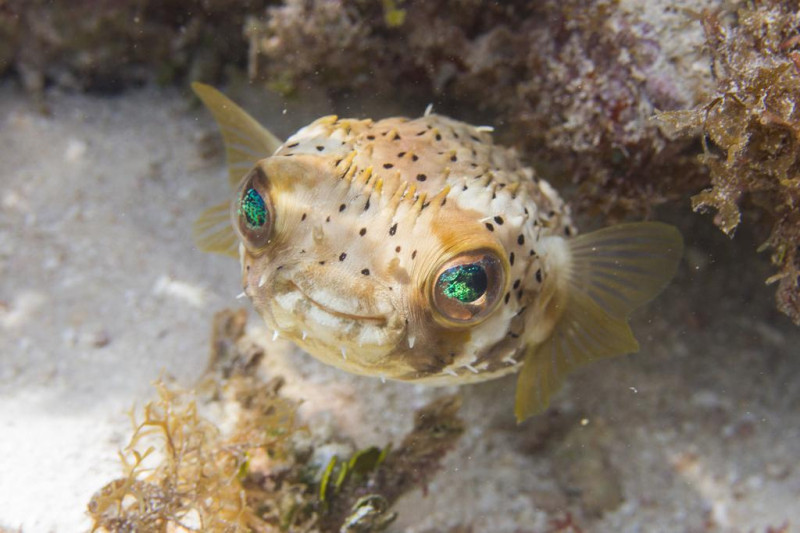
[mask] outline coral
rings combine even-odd
[[[711,186],[692,198],[692,206],[699,211],[715,210],[714,223],[731,237],[742,219],[741,208],[745,200],[766,211],[773,224],[772,233],[761,248],[772,250],[771,258],[779,271],[767,281],[778,282],[777,298],[778,308],[800,325],[800,166],[800,14],[795,3],[772,1],[757,3],[737,11],[733,20],[726,21],[717,13],[705,12],[702,18],[714,64],[717,89],[709,100],[691,111],[664,113],[659,116],[673,135],[695,135],[700,130],[705,141],[701,161],[709,168]]]
[[[131,413],[134,429],[130,443],[120,455],[126,473],[97,491],[87,506],[96,531],[188,531],[233,532],[240,531],[371,532],[384,530],[396,517],[390,508],[401,495],[427,482],[439,468],[442,457],[451,449],[464,429],[456,415],[460,402],[454,397],[443,397],[418,412],[414,428],[396,449],[366,448],[341,461],[336,456],[325,465],[315,464],[314,448],[326,444],[298,422],[296,414],[297,403],[280,395],[283,380],[277,376],[265,383],[254,375],[259,360],[266,354],[244,336],[246,313],[226,310],[215,315],[212,336],[210,365],[200,390],[212,392],[206,400],[198,399],[196,394],[157,382],[158,399],[146,404],[140,418]],[[235,422],[229,431],[223,431],[200,411],[214,404],[225,414],[235,413]]]
[[[664,38],[646,17],[625,10],[614,0],[486,3],[473,0],[407,1],[399,4],[403,11],[403,22],[389,25],[379,3],[354,0],[322,1],[287,0],[283,5],[270,8],[266,19],[249,22],[251,76],[265,79],[270,86],[286,93],[307,82],[333,90],[365,90],[386,95],[417,95],[428,99],[432,91],[445,101],[461,104],[455,114],[464,119],[464,104],[493,112],[497,124],[506,124],[506,140],[519,147],[552,178],[564,176],[581,186],[577,204],[615,216],[646,213],[655,205],[697,189],[706,176],[685,148],[692,142],[668,143],[652,118],[656,109],[677,109],[694,105],[707,80],[693,64],[681,65],[665,47]]]
[[[0,36],[4,37],[0,46],[0,70],[13,65],[28,90],[39,93],[47,83],[86,90],[113,91],[152,80],[167,82],[190,78],[217,79],[227,65],[244,65],[247,49],[241,33],[245,14],[263,11],[269,0],[251,0],[233,3],[216,0],[165,1],[141,0],[79,0],[68,2],[52,2],[44,0],[11,0],[0,4]]]

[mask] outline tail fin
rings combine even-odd
[[[668,283],[675,273],[683,251],[682,239],[677,229],[667,224],[648,222],[618,225],[577,237],[567,242],[570,259],[565,276],[562,313],[549,338],[542,343],[529,349],[517,383],[515,414],[519,422],[547,408],[551,396],[561,384],[567,372],[593,360],[637,351],[639,347],[626,320],[632,311],[655,297]]]
[[[196,82],[191,85],[197,95],[211,112],[217,123],[225,142],[228,171],[228,180],[231,188],[235,188],[246,173],[259,161],[273,154],[282,142],[224,95],[209,85]],[[199,248],[204,251],[220,253],[236,256],[237,239],[229,220],[227,203],[207,209],[194,224],[194,239]]]

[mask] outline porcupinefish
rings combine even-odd
[[[682,237],[673,226],[655,222],[621,224],[578,236],[569,210],[554,188],[522,163],[513,151],[493,144],[488,130],[428,112],[419,119],[391,118],[374,121],[323,116],[282,142],[217,90],[197,82],[192,87],[217,120],[226,145],[229,183],[236,189],[233,200],[207,210],[195,224],[195,238],[201,249],[240,257],[244,292],[268,326],[325,363],[356,374],[430,384],[458,384],[488,380],[518,371],[515,413],[520,421],[544,409],[567,372],[591,360],[638,351],[638,345],[628,325],[628,314],[658,294],[674,275],[682,253]]]

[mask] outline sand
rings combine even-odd
[[[49,115],[11,84],[0,86],[0,459],[0,528],[30,532],[75,532],[89,529],[85,506],[94,491],[121,473],[116,453],[131,433],[126,411],[154,396],[151,381],[165,374],[190,387],[206,367],[210,318],[221,308],[249,305],[236,297],[240,275],[235,260],[199,253],[190,239],[191,223],[202,209],[220,201],[226,193],[223,163],[209,115],[175,90],[139,89],[112,98],[48,92]],[[761,282],[767,275],[766,257],[756,255],[757,236],[742,232],[731,242],[714,229],[709,218],[681,208],[661,214],[683,230],[688,250],[677,279],[659,300],[637,313],[632,323],[642,346],[641,353],[590,366],[574,374],[546,414],[518,427],[512,417],[514,377],[462,388],[467,432],[425,494],[418,490],[400,502],[394,531],[445,531],[460,524],[476,532],[565,531],[570,520],[586,531],[764,531],[786,525],[800,528],[800,330],[773,309],[772,290]],[[266,372],[288,377],[287,394],[304,399],[301,415],[363,446],[397,440],[411,425],[411,413],[430,399],[455,389],[434,389],[357,377],[323,366],[284,341],[271,341],[256,317],[251,317],[251,335],[267,346]],[[318,115],[332,111],[359,114],[363,107],[334,109],[322,98],[290,103],[272,96],[262,102],[262,113],[280,136]]]

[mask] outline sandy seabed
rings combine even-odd
[[[152,381],[165,373],[190,387],[206,366],[211,316],[224,307],[238,307],[239,273],[235,260],[199,253],[191,243],[191,223],[200,211],[227,195],[222,161],[207,113],[173,90],[142,89],[113,98],[47,93],[48,114],[13,86],[0,86],[0,478],[0,528],[30,532],[75,532],[90,528],[84,509],[93,492],[121,473],[116,453],[131,434],[127,411],[153,397]],[[553,531],[571,520],[585,531],[758,531],[800,524],[800,330],[773,309],[772,291],[761,284],[769,271],[752,235],[740,234],[731,242],[714,229],[709,218],[683,211],[667,215],[685,234],[688,253],[676,280],[658,301],[636,314],[632,324],[642,346],[641,353],[593,365],[573,374],[547,414],[518,427],[512,417],[514,377],[462,388],[467,432],[427,490],[408,495],[397,507],[400,517],[392,531],[445,531],[462,523],[476,532]],[[433,389],[352,376],[324,366],[282,340],[272,342],[256,317],[251,317],[251,335],[266,344],[268,372],[287,376],[287,394],[305,400],[300,412],[308,420],[327,424],[362,446],[397,440],[411,427],[411,413],[432,398],[455,389]],[[288,104],[272,97],[261,109],[279,136],[330,110],[326,101]]]

